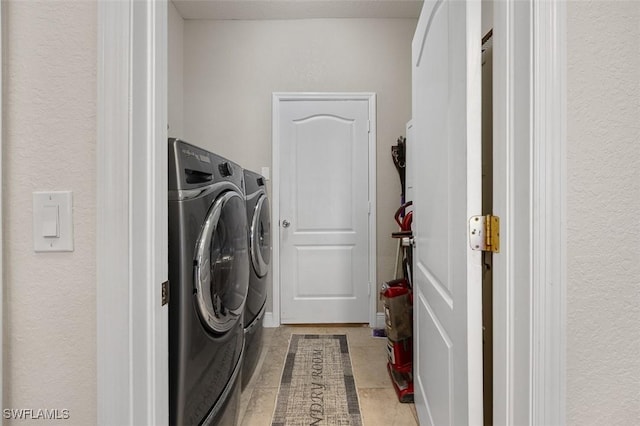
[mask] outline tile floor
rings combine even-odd
[[[282,370],[291,334],[347,334],[351,358],[364,426],[414,426],[418,424],[414,404],[402,404],[398,402],[386,370],[386,339],[372,337],[372,330],[367,326],[336,327],[332,326],[283,326],[278,328],[268,328],[264,330],[265,340],[263,350],[254,375],[242,395],[240,411],[241,426],[269,426],[274,409]]]

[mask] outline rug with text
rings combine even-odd
[[[272,426],[317,425],[342,425],[361,426],[362,422],[357,392],[354,380],[346,335],[307,335],[293,334],[291,339],[283,370],[273,419]]]

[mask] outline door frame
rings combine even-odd
[[[514,285],[515,260],[506,253],[514,253],[515,241],[508,238],[502,242],[503,256],[508,259],[493,303],[503,303],[503,310],[494,312],[495,354],[501,354],[502,363],[494,369],[494,391],[503,398],[494,398],[495,425],[510,424],[523,411],[528,424],[565,424],[566,280],[566,105],[566,7],[561,0],[537,3],[527,0],[520,2],[495,2],[495,44],[500,39],[511,54],[522,48],[533,60],[522,65],[514,55],[505,56],[493,72],[504,76],[502,97],[505,109],[494,124],[495,131],[502,129],[506,151],[513,154],[516,143],[516,122],[523,119],[534,124],[523,135],[537,161],[530,160],[531,169],[514,169],[514,157],[508,157],[505,187],[513,189],[516,181],[523,178],[529,182],[527,197],[544,201],[526,209],[536,222],[523,224],[528,235],[535,235],[535,245],[527,238],[525,257],[536,260],[525,281]],[[166,72],[157,67],[144,70],[134,79],[129,72],[128,59],[135,57],[158,61],[167,48],[166,7],[166,0],[157,2],[160,14],[151,19],[151,29],[143,19],[130,19],[131,3],[138,2],[149,8],[152,1],[98,2],[98,38],[97,247],[97,318],[98,424],[167,424],[168,385],[163,378],[163,357],[156,356],[168,350],[166,320],[132,322],[130,312],[146,312],[158,302],[159,290],[149,285],[146,292],[130,292],[134,267],[140,269],[141,251],[160,257],[162,239],[166,240],[166,227],[156,226],[156,237],[132,232],[128,218],[141,215],[158,224],[167,218],[148,200],[128,201],[132,184],[152,195],[158,189],[153,178],[135,182],[128,173],[129,149],[140,144],[149,150],[148,138],[136,143],[129,139],[129,125],[133,112],[127,113],[131,94],[127,88],[156,87],[156,96],[142,101],[143,107],[160,114],[167,104],[166,87],[162,90],[160,81],[166,81]],[[145,161],[145,176],[165,173],[166,160],[154,153],[151,157],[138,157]],[[515,312],[528,312],[535,306],[524,326],[525,350],[516,346]],[[145,46],[134,45],[135,56],[128,49],[132,31],[149,31]],[[515,215],[514,198],[506,202],[508,227],[512,229],[522,220]],[[517,102],[513,92],[518,87],[530,94],[533,111]],[[279,298],[273,298],[275,318],[272,325],[279,326]],[[517,288],[526,288],[523,298],[515,299]],[[143,270],[144,282],[149,282],[152,271]],[[108,205],[117,215],[113,218],[103,210]],[[140,251],[129,251],[129,242],[136,243]]]
[[[494,2],[494,214],[500,216],[502,232],[501,253],[493,256],[494,382],[494,425],[565,424],[566,417],[566,164],[566,3],[561,0],[544,1],[526,0],[517,2]]]
[[[280,213],[279,209],[280,197],[280,130],[279,126],[281,102],[290,101],[353,100],[368,101],[370,129],[368,136],[368,155],[369,169],[368,178],[370,211],[368,227],[369,235],[368,242],[369,278],[369,327],[375,327],[377,314],[376,284],[377,280],[376,271],[376,133],[376,94],[372,92],[358,92],[354,93],[342,92],[321,93],[317,92],[274,92],[272,96],[272,205],[272,244],[272,261],[272,317],[268,326],[276,327],[280,325],[281,318],[280,281]]]
[[[168,306],[163,306],[161,284],[167,280],[168,266],[167,183],[167,26],[168,2],[163,0],[98,1],[97,128],[97,222],[96,226],[97,376],[97,425],[168,424]]]

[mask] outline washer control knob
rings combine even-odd
[[[282,221],[282,225],[284,228],[288,228],[290,226],[290,222],[286,219]]]

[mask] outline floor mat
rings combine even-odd
[[[361,426],[362,422],[357,392],[354,380],[346,335],[307,335],[293,334],[291,339],[282,374],[275,410],[272,421],[272,426],[316,425],[342,425]]]

